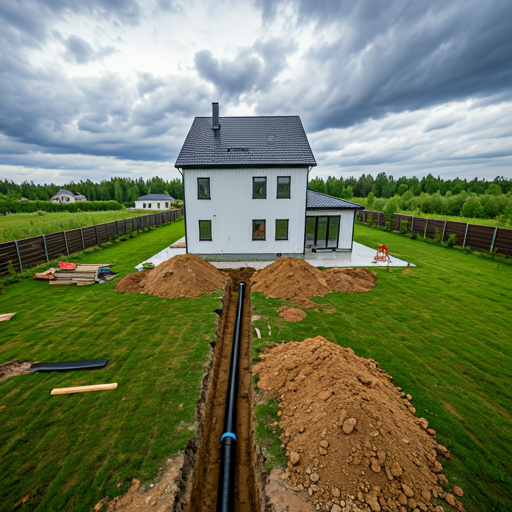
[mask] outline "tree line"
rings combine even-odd
[[[343,178],[328,177],[325,181],[321,178],[315,178],[309,182],[309,188],[332,196],[347,199],[354,197],[367,197],[371,192],[375,198],[390,198],[396,195],[403,196],[404,192],[411,191],[413,196],[418,196],[423,193],[432,194],[438,193],[444,197],[449,191],[454,196],[464,191],[475,194],[489,194],[493,195],[506,194],[512,189],[512,179],[507,179],[502,176],[498,176],[492,181],[481,180],[477,178],[469,181],[458,178],[445,180],[439,177],[435,178],[431,173],[420,179],[416,177],[408,178],[403,176],[397,179],[382,172],[375,178],[371,175],[362,174],[357,180],[355,177]]]
[[[142,178],[136,179],[115,177],[110,179],[95,183],[88,179],[77,183],[73,182],[60,186],[52,183],[41,185],[26,181],[20,184],[16,184],[11,180],[0,181],[0,199],[2,195],[12,199],[19,199],[23,198],[33,201],[48,201],[62,188],[76,194],[82,194],[90,201],[116,201],[127,206],[133,206],[134,201],[139,197],[148,194],[161,194],[165,193],[176,199],[183,200],[183,186],[180,178],[169,181],[156,177],[146,180]]]

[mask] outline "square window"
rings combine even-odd
[[[291,177],[287,176],[283,176],[285,177],[277,177],[277,198],[290,198],[291,188]]]
[[[212,241],[211,222],[211,220],[199,220],[199,240],[202,241]]]
[[[265,220],[253,220],[252,222],[253,234],[252,239],[255,240],[265,240]]]
[[[211,199],[210,194],[210,178],[197,178],[198,192],[198,199]]]
[[[267,189],[266,184],[267,178],[265,177],[253,177],[253,199],[266,199],[267,195]]]
[[[278,240],[288,240],[288,228],[289,220],[287,219],[276,219],[276,224],[275,239]]]

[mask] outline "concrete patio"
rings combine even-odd
[[[358,243],[354,242],[352,252],[325,251],[313,253],[311,249],[307,249],[305,255],[297,255],[297,257],[302,258],[315,267],[388,267],[405,267],[410,266],[414,267],[415,265],[403,260],[394,257],[390,255],[391,262],[381,261],[375,261],[376,250]],[[235,260],[224,260],[210,261],[214,266],[220,269],[250,267],[257,269],[261,269],[272,263],[276,259],[268,260],[246,260],[239,259]],[[134,268],[142,271],[144,263],[152,263],[156,266],[163,262],[168,260],[177,255],[186,253],[186,249],[182,247],[177,248],[170,246],[141,263]],[[185,241],[185,237],[182,238],[172,245],[183,245]]]

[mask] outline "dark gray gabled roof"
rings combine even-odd
[[[138,201],[159,200],[164,201],[175,201],[175,199],[170,196],[166,194],[149,194],[142,196],[135,200]]]
[[[65,195],[75,196],[73,193],[65,189],[61,189],[53,196],[51,197],[57,197]]]
[[[310,210],[333,209],[364,209],[364,207],[355,203],[342,199],[333,197],[325,194],[308,189],[307,192],[307,209]]]
[[[269,117],[220,117],[220,129],[212,130],[212,117],[196,117],[188,134],[175,164],[176,168],[213,168],[218,167],[285,166],[298,167],[317,166],[299,116],[271,116]]]

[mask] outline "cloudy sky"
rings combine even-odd
[[[211,116],[211,101],[219,101],[222,115],[300,115],[318,164],[312,175],[358,176],[363,173],[422,176],[430,172],[441,177],[493,178],[499,174],[512,179],[512,2],[508,0],[284,0],[218,0],[214,2],[189,0],[1,0],[0,11],[0,179],[62,183],[84,179],[97,181],[115,176],[176,178],[174,163],[194,116]]]

